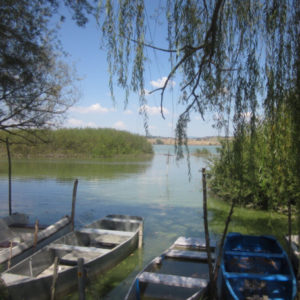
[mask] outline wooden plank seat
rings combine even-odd
[[[93,247],[78,246],[74,245],[60,244],[51,244],[47,247],[55,250],[59,250],[71,252],[74,251],[88,253],[94,253],[98,255],[100,254],[104,254],[110,252],[110,250]]]
[[[189,277],[180,276],[165,274],[148,272],[144,272],[137,278],[140,282],[156,284],[160,284],[169,286],[187,288],[197,288],[201,289],[206,287],[208,283],[208,280],[199,278]]]
[[[194,260],[207,261],[207,254],[206,252],[192,251],[185,251],[172,249],[166,253],[166,257],[174,258],[178,258]],[[212,253],[212,254],[212,258],[214,261],[215,257],[214,253]]]
[[[126,219],[114,217],[107,217],[103,220],[107,220],[117,222],[121,222],[135,224],[139,224],[143,222],[140,220],[130,219]]]
[[[128,237],[124,236],[110,235],[106,234],[108,235],[101,235],[91,239],[91,243],[90,246],[109,248],[111,249],[117,246],[122,243],[128,239]]]
[[[90,234],[107,235],[114,235],[121,236],[130,237],[134,235],[134,232],[129,231],[125,231],[109,230],[105,229],[89,228],[85,228],[78,230],[78,232],[83,233]]]
[[[180,237],[175,241],[174,245],[176,246],[198,248],[206,249],[206,242],[204,238],[189,237],[189,238],[184,237]],[[215,248],[216,246],[216,242],[215,240],[211,240],[210,243],[210,248]]]

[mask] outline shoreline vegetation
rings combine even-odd
[[[51,158],[55,159],[76,158],[87,159],[110,158],[121,158],[135,156],[135,157],[144,156],[153,156],[153,150],[152,146],[145,137],[127,132],[113,129],[95,129],[88,128],[84,129],[69,129],[47,130],[37,130],[28,134],[25,138],[21,138],[16,135],[10,135],[9,138],[11,155],[15,158]],[[0,158],[5,159],[7,155],[5,143],[0,143]],[[2,132],[0,138],[5,141],[6,137]],[[34,141],[29,143],[28,140]]]
[[[287,249],[287,245],[284,238],[288,231],[288,216],[287,212],[266,211],[261,209],[245,207],[239,205],[235,207],[229,226],[228,232],[239,232],[243,234],[258,235],[273,235],[278,239],[283,247]],[[210,192],[208,203],[208,210],[211,214],[209,225],[212,232],[219,236],[223,233],[224,227],[228,213],[230,209],[230,204],[224,201],[212,192]],[[292,234],[297,234],[296,216],[293,216],[292,221]]]
[[[188,141],[188,145],[211,146],[217,146],[221,145],[221,140],[225,139],[225,138],[214,136],[208,136],[210,137],[193,138],[189,138]],[[151,144],[160,145],[175,145],[175,138],[167,137],[152,137],[148,138],[148,140]]]

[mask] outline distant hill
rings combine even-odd
[[[225,138],[223,138],[216,136],[211,136],[209,137],[193,138],[189,138],[188,140],[188,144],[191,145],[202,145],[204,146],[213,145],[215,146],[220,145],[220,140]],[[175,143],[175,139],[170,137],[151,137],[147,140],[152,144],[157,144],[174,145]]]

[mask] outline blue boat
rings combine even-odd
[[[267,300],[295,299],[297,292],[297,288],[296,279],[290,262],[286,253],[274,237],[268,236],[256,236],[244,235],[237,233],[229,233],[226,238],[223,249],[221,268],[220,281],[219,281],[222,299],[246,300],[251,299],[262,300],[269,299]]]

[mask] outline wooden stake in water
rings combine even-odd
[[[8,262],[8,264],[7,268],[9,269],[11,265],[12,253],[12,251],[13,243],[11,239],[10,244],[10,254]]]
[[[138,244],[138,248],[142,248],[143,242],[143,222],[141,222],[139,226],[139,237]]]
[[[77,178],[74,182],[73,190],[72,203],[71,221],[72,227],[72,231],[74,231],[74,227],[75,211],[76,198],[77,192],[78,180]]]
[[[54,300],[55,298],[55,288],[58,275],[58,257],[55,257],[54,262],[53,278],[52,282],[51,291],[51,300]]]
[[[79,300],[85,300],[85,278],[84,263],[84,259],[82,258],[78,258],[77,265],[78,263],[78,284]]]
[[[6,138],[7,158],[8,156],[8,197],[9,211],[9,215],[12,215],[12,201],[11,197],[12,193],[12,182],[11,178],[12,170],[11,160],[10,147],[9,140],[10,139]]]
[[[208,226],[207,207],[207,198],[206,179],[206,172],[205,168],[202,168],[202,175],[203,195],[203,208],[204,224],[205,234],[206,246],[208,262],[209,270],[209,276],[212,289],[214,289],[213,284],[213,267],[211,253],[210,244],[210,240]]]
[[[38,236],[39,225],[39,221],[37,220],[36,219],[35,225],[34,240],[33,247],[35,248],[37,244]]]

